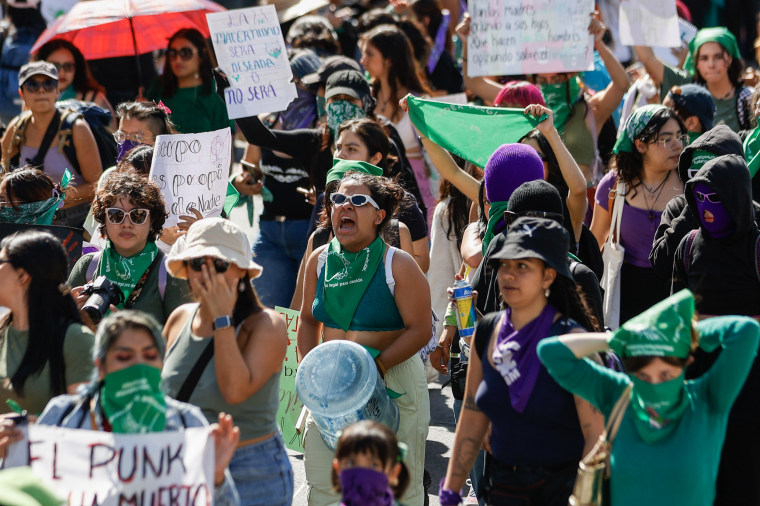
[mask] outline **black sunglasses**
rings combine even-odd
[[[167,55],[169,59],[173,59],[179,56],[183,61],[187,61],[191,59],[193,55],[197,53],[197,50],[188,47],[184,47],[178,50],[170,47],[167,51]]]
[[[520,217],[533,217],[549,219],[556,221],[561,224],[563,224],[564,218],[562,214],[550,212],[536,211],[528,211],[517,213],[510,211],[504,211],[503,218],[506,225],[509,226]]]
[[[58,80],[47,79],[42,81],[27,80],[21,87],[26,91],[32,93],[37,93],[41,89],[46,92],[50,92],[54,91],[58,89]]]
[[[62,63],[54,62],[48,62],[53,64],[59,72],[62,70],[65,72],[71,72],[75,71],[75,63],[73,62],[66,62]]]
[[[222,259],[206,257],[201,257],[197,258],[194,258],[184,261],[185,266],[190,267],[193,271],[200,272],[202,271],[202,267],[204,264],[207,258],[211,259],[213,263],[215,269],[217,273],[223,273],[227,271],[230,265],[230,262],[222,260]]]

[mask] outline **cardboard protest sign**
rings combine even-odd
[[[296,431],[296,427],[303,405],[296,392],[295,383],[295,377],[298,365],[296,349],[297,341],[296,335],[299,322],[299,311],[277,306],[273,309],[283,315],[286,322],[288,331],[288,346],[280,380],[280,401],[277,416],[277,421],[280,428],[285,445],[291,450],[303,453],[302,438]]]
[[[131,435],[39,425],[30,425],[25,431],[25,440],[12,444],[5,464],[9,467],[29,465],[34,473],[53,491],[68,504],[105,506],[171,504],[177,506],[209,506],[213,503],[214,487],[214,446],[209,427],[189,428],[183,431]]]
[[[218,63],[229,79],[230,87],[225,90],[225,100],[229,117],[233,119],[255,115],[264,112],[276,112],[285,110],[288,104],[297,96],[296,87],[291,81],[293,77],[275,7],[270,5],[207,14],[207,20]]]
[[[678,25],[680,41],[680,47],[688,51],[688,44],[695,36],[698,31],[696,27],[687,21],[681,18],[678,18]],[[680,62],[677,56],[673,54],[673,48],[669,47],[652,47],[653,51],[658,59],[667,65],[674,66],[678,66]]]
[[[472,76],[564,72],[591,70],[593,66],[593,38],[588,32],[590,15],[594,10],[594,0],[470,0],[469,8],[472,18],[471,33],[468,39],[468,74]]]
[[[180,215],[191,215],[190,208],[196,209],[205,217],[219,216],[224,208],[227,193],[231,151],[231,135],[229,127],[215,131],[189,134],[159,135],[156,139],[149,179],[157,184],[162,191],[168,214],[165,227],[176,225]]]
[[[668,47],[679,47],[681,43],[675,0],[621,0],[619,15],[619,32],[621,43],[625,45],[630,45]]]
[[[61,242],[67,253],[69,265],[69,270],[73,267],[76,262],[82,255],[82,246],[84,241],[82,229],[64,226],[48,225],[17,224],[15,223],[0,223],[0,239],[1,239],[14,233],[29,230],[43,231],[48,232],[57,237]]]

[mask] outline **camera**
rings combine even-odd
[[[91,282],[85,285],[81,293],[90,295],[82,309],[90,318],[93,324],[97,325],[105,315],[111,304],[117,305],[123,301],[123,294],[118,285],[107,278],[101,275]]]

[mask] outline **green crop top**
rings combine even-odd
[[[351,322],[348,330],[371,331],[387,331],[404,329],[405,325],[396,305],[394,297],[395,287],[395,281],[392,271],[392,261],[396,248],[389,245],[384,264],[386,268],[378,268],[363,295]],[[315,319],[323,323],[326,327],[335,328],[340,328],[326,311],[324,303],[324,264],[326,257],[327,247],[320,254],[317,268],[318,276],[317,288],[312,308],[312,313]]]
[[[584,100],[580,100],[574,104],[572,113],[564,127],[561,137],[566,147],[578,164],[582,165],[591,166],[594,164],[596,157],[596,141],[595,136],[590,130],[587,120],[587,106]]]

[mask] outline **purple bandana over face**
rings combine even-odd
[[[340,486],[342,491],[342,497],[341,506],[393,506],[394,502],[394,495],[388,484],[388,478],[384,473],[370,469],[357,467],[341,471],[339,475]]]
[[[540,315],[519,330],[515,330],[511,321],[511,310],[508,308],[499,331],[492,355],[493,362],[497,371],[502,375],[509,389],[511,405],[517,411],[522,413],[527,405],[536,382],[541,366],[536,350],[537,345],[540,340],[547,337],[553,323],[557,310],[553,305],[547,303]]]
[[[135,147],[140,145],[140,143],[136,143],[128,139],[126,139],[122,144],[118,145],[117,163],[121,161],[128,152]]]
[[[286,110],[280,114],[283,130],[289,130],[307,128],[312,128],[317,117],[317,108],[315,96],[309,92],[297,86],[297,96],[295,100],[289,104]]]
[[[711,187],[704,183],[699,182],[695,184],[693,191],[698,211],[700,221],[705,230],[714,238],[718,239],[727,237],[735,231],[735,226],[730,215],[720,200],[720,196]]]

